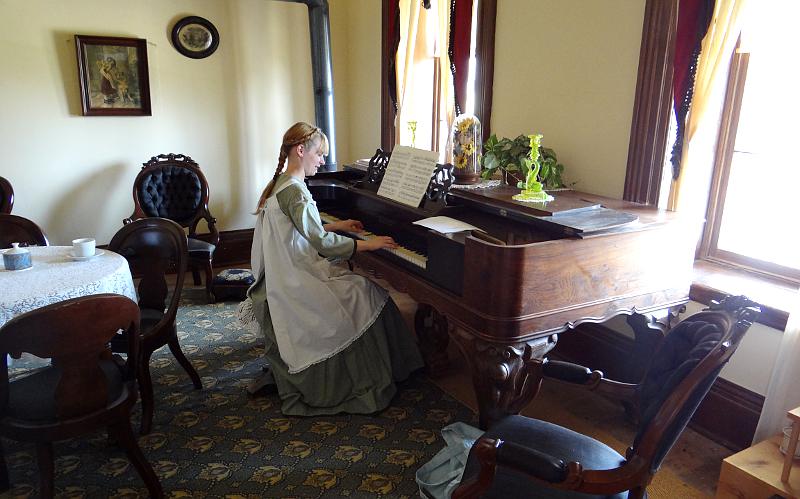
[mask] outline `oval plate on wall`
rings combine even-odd
[[[217,48],[219,44],[219,33],[213,24],[204,18],[196,16],[188,16],[178,21],[172,29],[171,38],[174,47],[182,54],[188,57],[198,59],[204,58],[210,56]]]

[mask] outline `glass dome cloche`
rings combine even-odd
[[[481,124],[477,117],[471,114],[461,114],[455,118],[452,130],[452,142],[455,184],[474,184],[480,182],[482,133]]]

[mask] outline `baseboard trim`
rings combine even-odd
[[[688,425],[693,429],[717,443],[736,451],[750,447],[765,397],[724,379],[718,378]],[[627,371],[633,344],[631,338],[598,324],[585,324],[561,335],[553,354],[563,359],[603,371],[610,379],[622,379]]]
[[[215,267],[230,267],[236,265],[245,265],[249,266],[254,229],[244,229],[224,231],[220,232],[220,241],[215,251],[213,263]]]

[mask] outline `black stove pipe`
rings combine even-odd
[[[329,8],[327,0],[283,0],[307,5],[309,12],[309,21],[311,49],[312,74],[314,89],[315,115],[316,123],[329,138],[329,152],[325,164],[320,170],[335,171],[337,167],[334,110],[334,99],[332,72],[330,37]]]

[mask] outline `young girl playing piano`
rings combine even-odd
[[[331,263],[327,258],[350,258],[355,252],[398,247],[390,237],[380,236],[364,241],[338,235],[334,231],[360,232],[364,229],[360,221],[348,220],[323,225],[315,203],[304,183],[304,177],[315,175],[328,150],[328,140],[319,128],[301,122],[292,126],[284,135],[275,175],[264,190],[259,201],[251,257],[252,269],[257,282],[250,288],[243,310],[249,305],[266,342],[265,355],[269,364],[269,371],[282,401],[282,413],[289,415],[319,415],[340,413],[371,413],[387,407],[396,391],[395,384],[423,365],[420,353],[396,306],[386,291],[368,279]],[[262,377],[255,386],[269,382]]]

